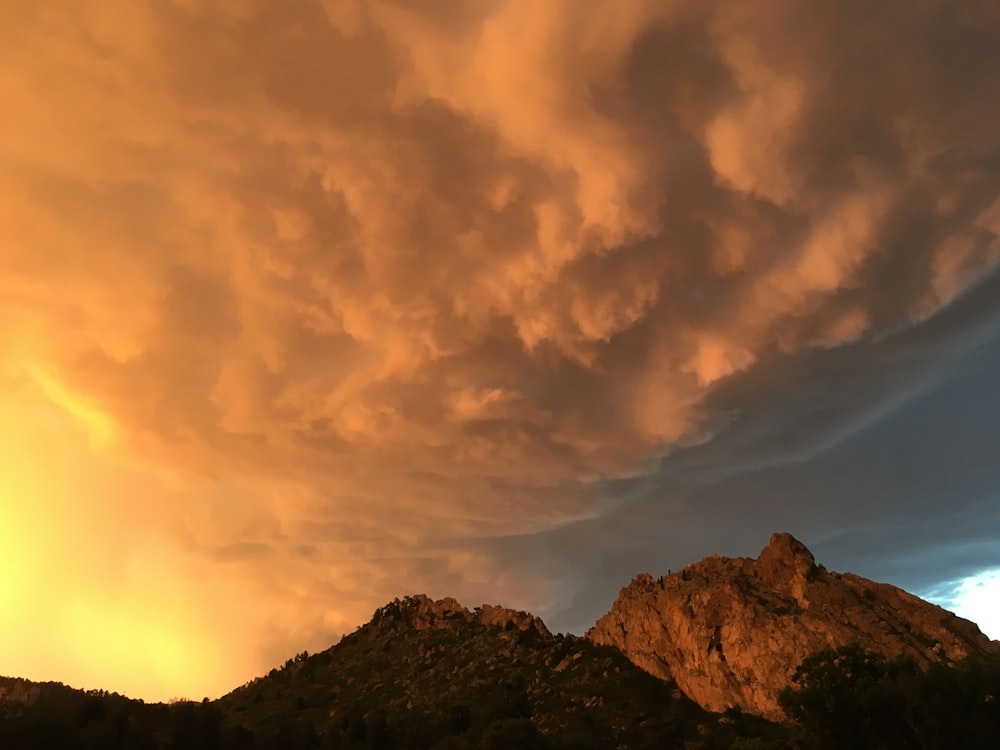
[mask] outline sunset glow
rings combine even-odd
[[[587,628],[636,572],[662,573],[708,554],[756,554],[773,530],[791,530],[831,566],[922,592],[1000,566],[997,451],[1000,438],[1000,98],[1000,20],[992,4],[815,4],[634,0],[507,0],[410,4],[393,0],[49,0],[5,3],[0,20],[0,342],[0,673],[119,691],[148,699],[217,696],[301,651],[326,648],[392,598],[419,592],[533,610],[555,630]],[[951,601],[997,639],[996,574],[985,572]]]

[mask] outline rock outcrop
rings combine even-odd
[[[16,714],[22,707],[33,705],[41,695],[42,685],[18,678],[0,677],[0,717]]]
[[[908,654],[925,666],[933,661],[953,662],[970,655],[990,653],[996,647],[974,624],[891,585],[876,583],[855,575],[830,572],[816,564],[808,548],[788,533],[774,534],[757,559],[711,556],[659,580],[642,573],[621,591],[611,610],[586,635],[595,643],[618,647],[637,665],[655,676],[676,681],[682,692],[708,710],[721,711],[733,706],[774,720],[784,719],[776,698],[803,659],[826,645],[836,647],[855,642],[889,657]]]
[[[452,628],[461,623],[473,623],[521,631],[532,631],[540,637],[551,639],[552,635],[541,619],[526,612],[488,604],[469,610],[452,597],[435,600],[421,594],[397,599],[376,611],[372,621],[376,624],[388,620],[403,622],[417,630]]]

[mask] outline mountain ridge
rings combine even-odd
[[[133,748],[228,750],[275,748],[469,750],[516,747],[555,750],[686,748],[709,750],[740,746],[778,750],[811,746],[809,738],[838,727],[808,728],[816,690],[827,700],[825,680],[854,680],[845,664],[861,664],[871,678],[862,691],[853,685],[834,694],[863,702],[876,718],[887,711],[880,695],[917,690],[901,705],[908,712],[886,731],[928,732],[921,717],[931,713],[948,732],[995,738],[964,715],[996,716],[992,696],[1000,694],[1000,644],[988,640],[974,624],[891,585],[872,582],[854,574],[830,572],[793,535],[776,532],[757,558],[708,557],[658,579],[644,572],[634,577],[586,636],[552,633],[541,619],[528,612],[487,604],[469,609],[450,597],[435,600],[423,594],[400,597],[375,610],[370,620],[321,653],[299,655],[214,701],[148,704],[104,691],[77,691],[59,684],[0,677],[0,747]],[[861,747],[853,736],[839,746]],[[1000,740],[1000,717],[993,720]]]
[[[984,656],[997,648],[975,624],[892,585],[871,581],[855,574],[831,572],[817,563],[808,548],[790,533],[775,533],[757,558],[730,558],[712,555],[659,579],[641,573],[622,589],[612,607],[586,634],[595,643],[617,646],[635,663],[656,676],[675,678],[683,692],[707,710],[720,711],[734,707],[776,720],[784,718],[777,698],[805,657],[825,647],[842,647],[855,642],[888,658],[908,655],[924,667],[936,662],[954,663],[970,656]]]

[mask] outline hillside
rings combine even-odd
[[[309,724],[334,747],[347,747],[359,740],[387,747],[475,747],[484,739],[521,747],[540,746],[553,747],[681,747],[685,738],[699,737],[699,726],[715,721],[680,693],[673,682],[656,679],[629,662],[620,651],[573,636],[552,635],[540,620],[526,613],[488,606],[469,611],[451,599],[436,601],[418,595],[394,602],[378,610],[370,622],[327,651],[303,656],[219,700],[223,713],[264,737],[289,732],[288,716]]]
[[[436,600],[414,595],[377,609],[371,621],[323,652],[310,655],[305,652],[214,702],[149,704],[106,693],[77,691],[56,683],[39,684],[17,679],[0,680],[0,748],[153,748],[197,750],[404,748],[445,750],[519,748],[594,750],[608,748],[725,748],[739,735],[783,742],[786,729],[752,717],[723,717],[707,713],[680,693],[675,683],[653,677],[629,662],[619,650],[573,636],[551,634],[541,620],[526,613],[488,605],[470,611],[451,599]]]
[[[487,605],[470,610],[453,600],[410,595],[379,608],[370,621],[319,654],[302,653],[215,701],[150,704],[102,691],[81,691],[59,684],[0,677],[0,750],[147,750],[361,750],[532,750],[641,750],[656,748],[769,750],[919,748],[974,748],[994,750],[1000,742],[1000,653],[972,624],[893,587],[823,569],[802,544],[787,534],[776,534],[757,559],[710,557],[658,580],[643,574],[623,589],[610,612],[584,637],[551,633],[541,620],[528,613]]]

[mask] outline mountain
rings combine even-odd
[[[696,738],[717,721],[681,694],[673,680],[656,679],[631,663],[618,649],[595,644],[581,637],[551,634],[541,620],[527,613],[489,605],[468,610],[453,599],[433,600],[422,595],[396,600],[377,610],[371,621],[325,652],[300,655],[277,670],[238,689],[217,701],[222,713],[262,737],[293,736],[288,717],[312,727],[332,747],[352,747],[352,742],[398,747],[455,748],[482,746],[604,748],[680,747],[684,739]]]
[[[826,647],[836,648],[854,644],[889,658],[908,656],[923,667],[940,662],[951,664],[970,656],[984,656],[994,651],[996,646],[972,623],[893,586],[876,583],[856,575],[831,572],[816,563],[808,548],[788,533],[776,533],[757,559],[711,556],[657,580],[643,573],[622,589],[610,611],[586,635],[595,644],[616,646],[633,662],[657,677],[675,680],[682,691],[708,711],[721,711],[733,707],[778,721],[786,718],[778,700],[781,690],[789,685],[797,667],[810,655]]]
[[[690,750],[775,750],[896,748],[996,750],[1000,742],[1000,653],[972,624],[893,587],[824,570],[802,544],[787,534],[776,534],[757,559],[710,557],[658,580],[639,575],[585,637],[551,633],[542,621],[529,613],[488,605],[469,610],[454,600],[410,595],[379,608],[368,623],[319,654],[302,653],[215,701],[148,704],[104,691],[78,691],[59,684],[0,677],[0,750],[362,750],[583,750],[672,748]]]

